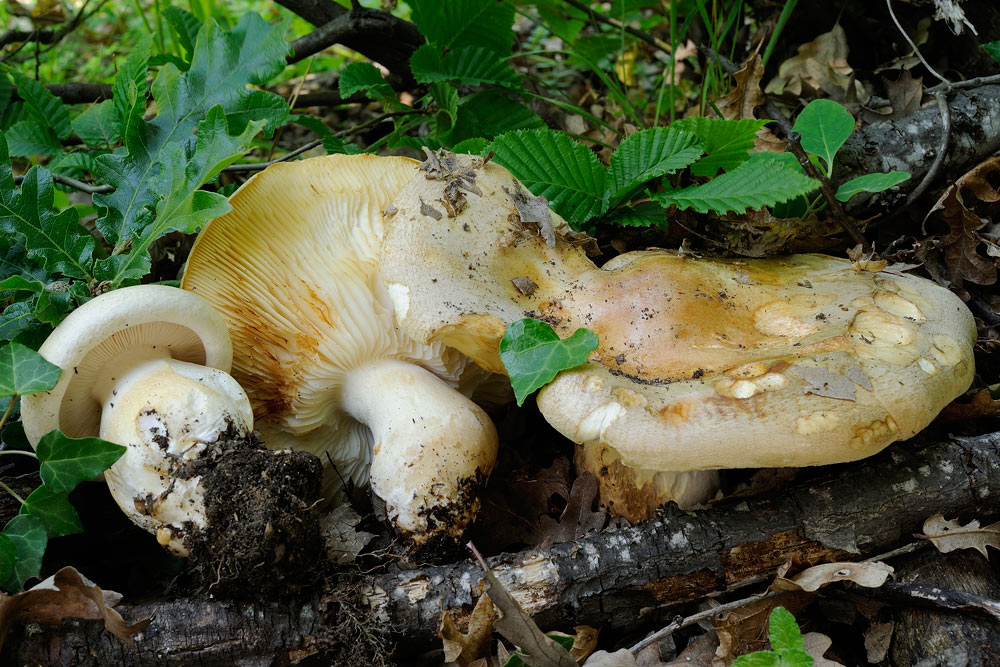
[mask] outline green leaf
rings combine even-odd
[[[563,341],[548,324],[531,318],[525,318],[511,323],[507,328],[499,346],[500,357],[510,379],[518,405],[522,405],[528,395],[553,380],[560,371],[578,366],[586,361],[589,355],[598,345],[598,336],[588,329],[579,329]]]
[[[69,501],[67,493],[57,493],[43,485],[34,490],[25,500],[21,507],[19,514],[33,516],[41,520],[45,527],[46,533],[49,538],[64,536],[83,532],[83,527],[78,514]]]
[[[78,216],[74,209],[68,209],[56,215],[52,212],[54,191],[51,174],[42,167],[32,167],[27,173],[18,193],[15,189],[5,140],[0,136],[0,230],[10,234],[19,234],[25,238],[28,258],[38,258],[47,271],[83,279],[91,278],[91,264],[96,245],[96,240],[77,224]]]
[[[769,631],[771,646],[773,650],[790,649],[802,649],[804,646],[802,634],[794,617],[786,608],[778,606],[773,609],[769,617]]]
[[[793,649],[782,649],[777,651],[778,658],[782,667],[812,667],[814,660],[808,652],[800,648]]]
[[[173,168],[179,154],[172,146],[180,146],[186,159],[194,160],[195,130],[213,107],[220,106],[227,117],[245,121],[249,105],[260,108],[261,93],[250,89],[248,84],[260,84],[283,69],[288,46],[282,35],[282,26],[269,26],[257,14],[247,13],[232,31],[223,33],[213,21],[207,22],[198,34],[190,69],[182,74],[173,64],[163,65],[154,81],[152,91],[158,113],[151,121],[141,122],[145,97],[139,95],[138,75],[148,60],[147,51],[129,62],[127,78],[136,78],[115,88],[115,102],[123,128],[124,147],[97,159],[98,178],[117,188],[113,193],[93,196],[100,213],[96,222],[98,229],[114,247],[114,254],[127,253],[127,259],[107,263],[101,268],[106,274],[110,265],[120,264],[113,272],[116,284],[148,265],[147,246],[155,238],[148,232],[153,210],[161,206],[160,195],[178,184]],[[185,196],[201,185],[185,181]],[[275,124],[275,118],[269,112],[265,120],[269,128]],[[172,225],[158,225],[157,229],[167,231]]]
[[[17,555],[13,573],[1,586],[12,593],[20,590],[23,584],[27,579],[38,575],[41,569],[42,559],[48,539],[45,526],[41,519],[31,515],[21,515],[14,517],[6,524],[2,532],[13,542]]]
[[[627,227],[646,227],[653,226],[666,227],[667,219],[663,207],[657,203],[646,201],[634,205],[622,206],[614,209],[607,215],[601,219],[601,223],[614,224]]]
[[[428,94],[440,113],[446,114],[451,125],[454,123],[458,116],[459,95],[457,90],[453,87],[445,83],[434,83],[428,87]]]
[[[60,99],[47,90],[43,84],[26,76],[17,70],[7,69],[11,76],[30,116],[44,126],[52,129],[58,139],[67,139],[72,133],[68,108]]]
[[[68,284],[64,282],[54,282],[46,286],[38,295],[35,305],[35,315],[38,320],[56,327],[75,307]]]
[[[367,62],[355,62],[347,65],[341,70],[339,82],[339,89],[341,97],[346,100],[357,93],[362,92],[386,106],[399,105],[397,95],[390,85],[375,66]]]
[[[70,438],[56,429],[46,434],[40,439],[36,448],[36,453],[41,463],[39,475],[46,486],[55,492],[70,493],[80,482],[92,479],[116,462],[127,451],[125,447],[95,437],[81,438]]]
[[[6,307],[0,317],[0,341],[10,340],[20,333],[28,329],[36,320],[34,313],[34,300],[29,301],[21,301],[13,303]]]
[[[511,99],[501,91],[495,89],[478,92],[460,99],[458,118],[447,138],[448,142],[454,144],[475,137],[491,139],[500,134],[521,129],[545,128],[544,121],[533,111],[524,105]]]
[[[0,347],[0,397],[29,394],[50,389],[55,386],[61,374],[61,368],[48,362],[35,351],[21,344],[12,342]]]
[[[859,192],[880,192],[908,180],[911,176],[908,172],[894,171],[895,172],[866,174],[843,183],[836,191],[835,196],[839,201],[845,202]]]
[[[634,133],[623,141],[611,156],[604,211],[618,203],[638,186],[650,180],[686,167],[703,155],[702,147],[696,135],[673,128],[658,127]]]
[[[562,132],[546,129],[514,131],[498,137],[491,145],[495,161],[510,170],[534,195],[546,197],[551,207],[571,224],[580,224],[600,213],[607,180],[606,171],[592,151]]]
[[[26,291],[36,293],[40,292],[44,289],[44,285],[39,281],[34,281],[28,280],[21,275],[14,275],[0,281],[0,290],[19,291]]]
[[[14,542],[6,535],[0,532],[0,582],[5,582],[9,580],[13,574],[15,565],[17,558],[17,551]]]
[[[1000,62],[1000,41],[995,41],[982,44],[982,47],[986,50],[989,55],[999,62]]]
[[[521,89],[520,78],[504,57],[488,48],[476,46],[467,46],[447,51],[442,55],[438,47],[425,43],[411,56],[410,65],[414,78],[421,83],[448,81],[472,86],[486,84],[492,84],[514,89]]]
[[[778,654],[772,651],[758,651],[753,653],[747,654],[740,656],[732,663],[732,667],[776,667],[781,664]]]
[[[91,106],[82,113],[72,120],[72,128],[87,146],[98,147],[109,147],[118,142],[120,134],[120,126],[113,100],[105,100]]]
[[[798,115],[792,130],[801,134],[801,145],[804,150],[817,155],[825,162],[827,177],[832,175],[834,156],[853,131],[854,127],[854,119],[840,104],[826,99],[817,99],[809,103]]]
[[[805,176],[792,154],[754,153],[750,158],[734,170],[723,174],[705,184],[653,195],[653,199],[665,206],[676,204],[680,209],[693,208],[701,214],[710,210],[720,213],[731,210],[738,212],[768,206],[811,192],[819,187],[819,182]]]
[[[466,154],[484,156],[489,152],[489,141],[480,137],[465,139],[452,147],[453,152],[461,154]]]
[[[61,146],[58,140],[47,126],[33,119],[28,119],[17,122],[6,131],[4,135],[8,143],[10,154],[16,156],[30,156],[39,155],[50,156],[61,150]]]
[[[200,20],[193,14],[177,6],[169,6],[162,10],[163,15],[176,35],[179,43],[184,50],[189,63],[194,50],[196,39],[202,24]]]
[[[492,0],[450,0],[446,3],[439,0],[411,0],[409,4],[412,10],[412,19],[429,43],[441,48],[458,48],[464,46],[481,46],[502,55],[509,54],[513,45],[513,36],[514,4]]]
[[[705,155],[691,166],[691,173],[700,176],[714,176],[719,170],[730,171],[746,161],[755,144],[756,134],[768,121],[752,119],[733,120],[715,119],[699,116],[679,120],[671,124],[671,128],[692,133],[700,140]]]

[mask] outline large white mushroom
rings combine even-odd
[[[598,268],[559,229],[565,224],[501,167],[477,157],[449,155],[430,160],[393,201],[382,250],[383,275],[401,328],[416,340],[454,346],[490,371],[503,372],[497,346],[508,324],[525,316],[545,320],[564,338],[581,326],[593,330],[601,341],[586,365],[562,373],[538,395],[538,406],[548,421],[577,444],[577,465],[599,477],[602,501],[614,512],[636,520],[648,517],[668,499],[689,506],[714,494],[715,468],[814,465],[860,459],[923,429],[943,406],[966,389],[972,380],[975,328],[971,314],[957,297],[930,281],[899,273],[858,271],[850,262],[816,254],[761,260],[698,259],[661,251],[627,253]]]
[[[128,447],[125,454],[104,474],[113,498],[134,523],[155,534],[159,542],[177,555],[188,556],[192,533],[209,529],[209,522],[203,461],[211,459],[223,442],[247,438],[254,424],[250,405],[242,388],[228,373],[232,355],[227,326],[210,304],[191,293],[167,286],[149,285],[124,288],[98,296],[70,314],[51,334],[38,351],[43,357],[64,370],[54,389],[22,397],[21,412],[26,436],[33,446],[48,432],[57,428],[70,437],[96,436]]]
[[[231,198],[232,211],[208,224],[193,247],[181,285],[208,300],[228,322],[234,346],[233,375],[247,391],[263,439],[271,446],[305,448],[330,465],[326,479],[329,496],[345,481],[370,485],[397,531],[423,548],[443,542],[454,542],[475,517],[479,507],[478,494],[494,465],[498,443],[494,426],[484,411],[457,390],[485,375],[462,355],[438,343],[416,343],[396,328],[391,302],[383,287],[377,259],[383,231],[383,211],[399,189],[417,173],[417,162],[405,158],[339,155],[275,165],[249,180]]]

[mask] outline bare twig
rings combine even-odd
[[[985,85],[1000,83],[1000,74],[978,77],[962,81],[943,83],[927,89],[924,92],[928,94],[933,94],[943,90],[952,90],[970,88],[976,88]]]
[[[89,194],[100,194],[113,192],[115,188],[109,185],[94,185],[60,174],[53,173],[51,175],[54,182],[58,183]],[[14,177],[15,184],[21,184],[25,177],[19,175]]]
[[[272,165],[289,160],[297,156],[322,144],[322,140],[313,140],[286,154],[278,158],[263,162],[255,163],[233,164],[226,167],[221,171],[232,173],[236,172],[259,171],[267,168]]]
[[[903,28],[896,16],[893,9],[891,0],[886,0],[886,6],[894,24],[912,49],[914,53],[929,72],[944,84],[950,86],[950,82],[936,71],[923,56],[917,46]]]

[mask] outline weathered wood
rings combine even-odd
[[[913,442],[896,444],[878,456],[759,498],[735,499],[705,510],[684,512],[675,509],[643,525],[593,534],[573,543],[560,544],[490,559],[496,574],[543,628],[566,627],[582,622],[620,632],[657,619],[664,605],[692,599],[749,577],[769,574],[790,557],[804,564],[822,560],[875,554],[911,540],[927,517],[940,511],[950,518],[962,512],[988,519],[1000,501],[1000,433],[945,441],[918,450]],[[401,639],[429,641],[435,634],[442,607],[456,609],[473,603],[482,586],[481,570],[472,561],[394,574],[361,578],[357,589],[303,599],[300,604],[243,604],[205,599],[118,606],[129,622],[156,613],[152,624],[129,646],[105,634],[98,623],[73,621],[62,628],[27,635],[15,631],[0,655],[0,664],[126,665],[220,664],[287,665],[297,656],[316,655],[339,664],[365,664],[345,655],[332,623],[350,614],[361,615],[364,604],[375,618],[361,619],[368,627],[397,631]],[[349,603],[330,612],[332,599]]]

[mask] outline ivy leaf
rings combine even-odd
[[[562,132],[546,129],[514,131],[500,136],[491,145],[495,161],[505,167],[535,195],[547,198],[551,207],[564,218],[574,224],[581,224],[601,212],[607,179],[606,171],[594,153]]]
[[[480,46],[500,54],[509,54],[513,45],[514,34],[512,29],[514,17],[514,5],[494,0],[452,0],[446,3],[439,0],[414,0],[409,3],[412,10],[412,19],[429,43],[441,48],[455,49],[464,46]]]
[[[598,345],[598,336],[588,329],[579,329],[563,341],[548,324],[531,318],[525,318],[511,323],[507,328],[499,346],[500,356],[511,382],[518,405],[522,405],[526,397],[531,393],[552,381],[560,371],[578,366],[586,361],[589,355]]]
[[[701,214],[710,210],[720,213],[731,210],[738,212],[768,206],[808,193],[819,187],[818,181],[805,176],[792,154],[754,153],[749,159],[732,171],[722,174],[707,183],[678,190],[655,194],[652,198],[665,206],[676,204],[680,209],[693,208]]]
[[[415,51],[410,60],[410,65],[414,78],[421,83],[448,81],[472,86],[486,84],[498,85],[513,89],[521,89],[520,78],[505,58],[496,52],[482,46],[468,46],[450,50],[442,54],[437,46],[425,43]]]
[[[79,438],[70,438],[58,430],[52,430],[40,439],[36,448],[36,453],[41,463],[39,474],[45,486],[56,492],[69,493],[81,482],[91,479],[114,464],[127,451],[125,447],[95,437]]]
[[[54,193],[51,175],[46,169],[36,166],[28,171],[18,193],[14,186],[6,141],[0,136],[0,229],[9,234],[24,236],[28,258],[39,258],[47,271],[81,279],[91,279],[91,266],[96,240],[77,224],[78,216],[75,209],[70,208],[56,215],[53,211],[53,199]]]
[[[17,558],[17,551],[13,541],[6,535],[0,532],[0,582],[5,582],[9,580],[13,574],[15,565]]]
[[[677,120],[668,127],[694,134],[702,144],[705,155],[691,166],[691,173],[701,176],[714,176],[719,170],[730,171],[748,159],[749,153],[754,147],[757,132],[768,122],[767,120],[747,119],[736,120],[714,119],[701,116]]]
[[[41,520],[45,527],[46,533],[49,538],[64,536],[83,532],[83,527],[78,514],[69,501],[67,493],[57,493],[43,485],[34,490],[25,500],[21,507],[19,514],[32,516]]]
[[[835,194],[836,199],[843,202],[847,201],[856,194],[862,192],[880,192],[908,180],[911,176],[908,172],[900,171],[892,171],[894,172],[865,174],[850,180],[840,185]]]
[[[642,183],[688,166],[702,156],[702,146],[694,134],[675,129],[658,127],[634,133],[623,141],[611,156],[604,211],[613,206]]]
[[[91,106],[72,120],[72,128],[88,147],[109,147],[117,143],[120,135],[120,126],[113,100],[105,100]]]
[[[35,351],[19,343],[12,342],[0,347],[0,397],[29,394],[50,389],[55,386],[61,374],[61,368],[48,362]]]
[[[3,584],[3,588],[11,592],[19,590],[27,579],[38,575],[41,569],[42,559],[48,539],[45,526],[41,519],[31,515],[20,514],[8,521],[2,532],[9,538],[14,545],[17,555],[12,574]]]
[[[809,103],[799,114],[793,126],[793,131],[801,133],[801,145],[804,150],[820,157],[825,163],[827,177],[832,175],[834,157],[840,148],[854,130],[854,119],[840,104],[827,99],[817,99]]]

